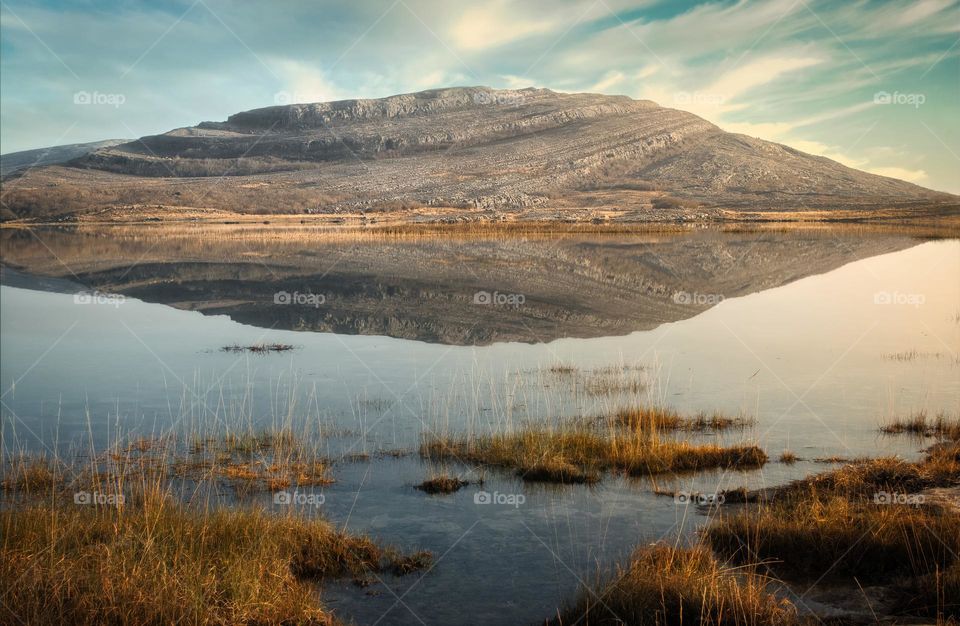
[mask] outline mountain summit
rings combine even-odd
[[[956,203],[956,197],[890,178],[866,173],[779,144],[728,132],[690,113],[623,96],[559,93],[545,89],[497,90],[480,86],[425,91],[383,98],[275,106],[238,113],[221,122],[208,122],[96,150],[64,164],[40,167],[6,177],[5,217],[41,217],[141,205],[266,213],[412,210],[419,207],[451,207],[484,211],[511,212],[591,208],[642,219],[663,212],[697,210],[774,211],[856,209]]]

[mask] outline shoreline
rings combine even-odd
[[[438,208],[373,212],[351,212],[315,214],[290,213],[260,214],[172,206],[120,207],[95,212],[48,217],[21,218],[0,221],[0,230],[40,227],[156,226],[179,225],[315,227],[336,231],[403,232],[418,233],[462,231],[622,234],[662,230],[675,231],[706,227],[731,228],[783,229],[852,226],[876,228],[930,228],[943,234],[960,234],[960,204],[957,205],[878,209],[801,210],[758,210],[712,209],[696,211],[666,211],[655,214],[645,211],[624,211],[597,209],[574,209],[503,211]]]

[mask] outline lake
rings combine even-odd
[[[640,543],[691,538],[712,511],[655,494],[655,490],[706,492],[777,485],[835,466],[828,459],[886,455],[919,458],[923,442],[880,435],[877,428],[897,415],[960,410],[960,240],[898,231],[843,228],[664,229],[633,233],[401,234],[332,232],[308,227],[183,225],[4,229],[0,321],[3,447],[6,454],[17,449],[73,454],[141,436],[245,427],[294,429],[308,434],[334,463],[335,484],[316,488],[324,503],[303,509],[388,543],[434,551],[436,565],[422,577],[387,578],[366,590],[339,583],[323,590],[328,606],[359,623],[474,624],[491,618],[525,624],[544,619]],[[508,472],[456,464],[452,471],[482,484],[500,502],[485,503],[476,484],[451,495],[430,496],[414,488],[436,468],[416,453],[422,437],[443,433],[472,434],[510,430],[526,423],[590,417],[641,404],[747,416],[756,422],[745,430],[677,435],[695,441],[757,442],[773,460],[761,469],[639,478],[608,475],[597,485],[544,486],[523,482]],[[282,343],[292,349],[261,354],[222,348]],[[776,462],[785,449],[802,458],[794,465]],[[269,492],[253,500],[278,510]]]

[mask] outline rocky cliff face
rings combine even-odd
[[[137,202],[276,212],[390,208],[417,205],[512,209],[537,206],[604,206],[657,210],[656,199],[666,195],[679,204],[762,209],[832,208],[957,200],[952,196],[936,193],[905,182],[865,173],[777,144],[725,132],[696,115],[621,96],[558,93],[544,89],[503,90],[475,87],[434,90],[379,99],[267,107],[232,115],[224,122],[209,122],[93,152],[61,168],[27,173],[13,185],[36,189],[59,182],[99,208]],[[52,209],[58,192],[36,193],[18,204],[16,192],[8,203],[16,214]],[[208,193],[205,179],[216,179],[217,190]],[[58,207],[69,205],[61,196]]]

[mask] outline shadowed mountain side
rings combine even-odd
[[[271,328],[379,335],[458,345],[478,345],[501,341],[544,342],[563,337],[592,337],[625,334],[692,317],[725,298],[745,295],[832,270],[849,262],[914,246],[918,240],[900,235],[855,236],[813,231],[787,233],[695,231],[690,233],[594,237],[576,235],[553,239],[428,238],[364,238],[360,235],[325,240],[309,229],[261,232],[225,227],[184,229],[173,235],[167,227],[62,230],[46,229],[36,232],[42,243],[25,231],[2,231],[6,265],[34,275],[70,279],[96,289],[210,314],[224,314],[242,323]]]
[[[484,219],[504,219],[503,211],[522,218],[563,219],[563,209],[597,208],[637,221],[684,215],[711,215],[724,208],[770,211],[906,208],[957,205],[959,198],[894,179],[870,174],[775,143],[726,132],[696,115],[621,96],[558,93],[545,89],[493,90],[482,86],[433,90],[378,99],[278,106],[237,113],[224,122],[207,122],[95,151],[60,167],[36,168],[7,178],[2,209],[5,217],[51,218],[121,209],[135,215],[146,206],[228,210],[249,213],[333,213],[355,211],[393,211],[430,207],[492,211]],[[540,216],[543,209],[560,209],[559,215]]]
[[[6,175],[27,168],[66,162],[83,156],[98,149],[113,147],[128,141],[124,139],[114,139],[85,143],[69,144],[44,148],[21,151],[0,155],[0,175]]]

